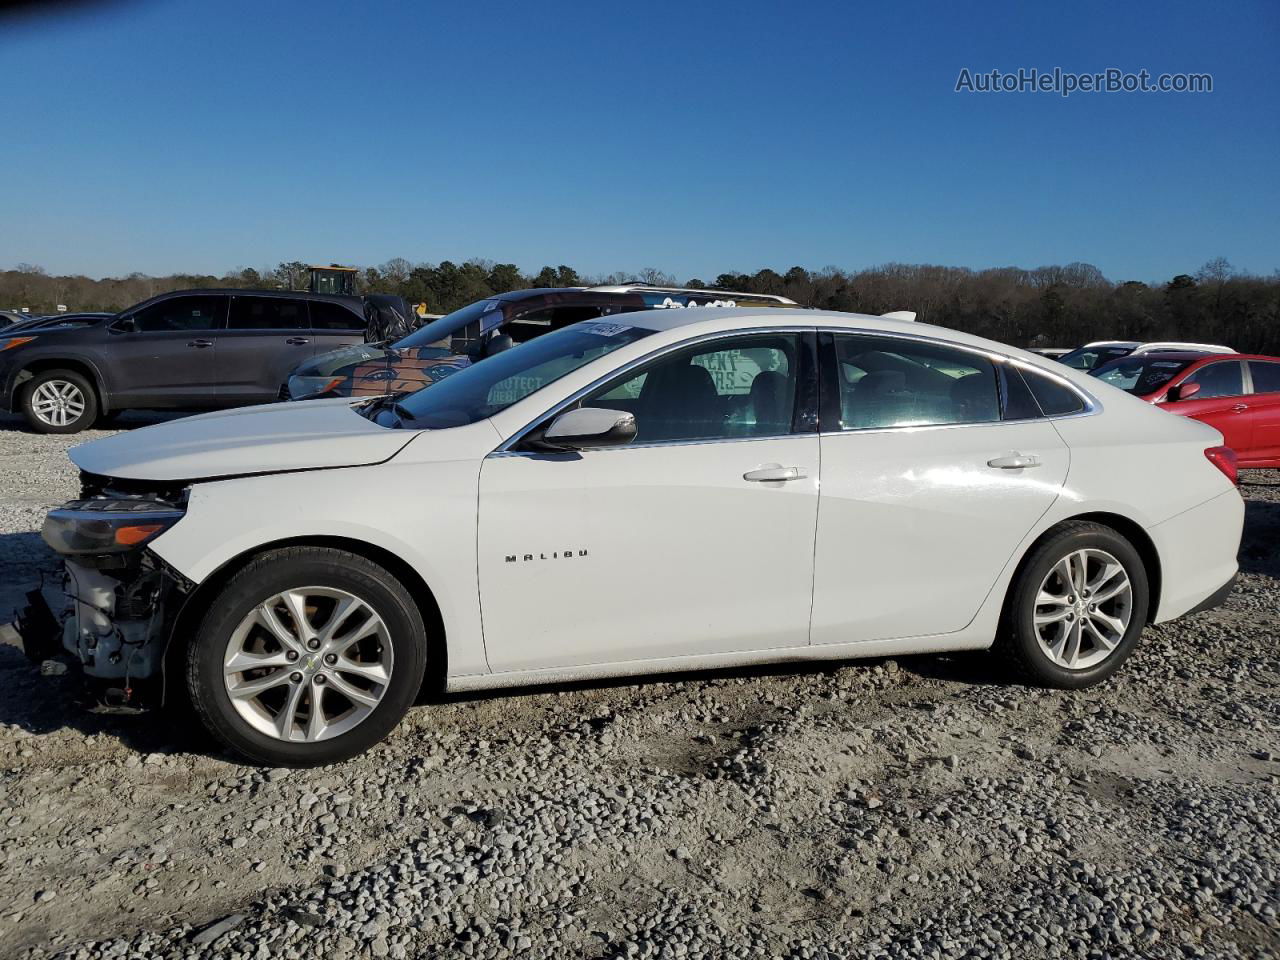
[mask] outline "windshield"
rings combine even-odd
[[[1059,362],[1078,370],[1085,371],[1090,371],[1112,360],[1126,356],[1131,353],[1133,348],[1129,346],[1096,346],[1077,348],[1058,358]]]
[[[381,425],[418,429],[440,429],[470,424],[492,416],[586,364],[619,348],[652,334],[652,330],[620,323],[584,321],[544,335],[486,359],[484,363],[469,366],[423,390],[405,396],[392,408],[370,405],[371,417]]]
[[[394,344],[395,348],[412,347],[421,347],[442,342],[447,347],[452,337],[462,332],[470,325],[475,324],[475,333],[466,333],[466,339],[472,340],[501,319],[501,301],[496,299],[487,299],[472,303],[429,323]],[[495,317],[483,322],[481,318],[494,311],[499,311]]]
[[[1195,359],[1162,359],[1157,354],[1114,360],[1091,371],[1090,375],[1125,391],[1141,396],[1157,391],[1192,363]]]

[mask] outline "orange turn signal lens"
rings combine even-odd
[[[30,342],[36,339],[33,335],[28,337],[15,337],[4,340],[0,340],[0,352],[17,347]]]
[[[156,533],[164,529],[165,524],[143,524],[118,527],[115,532],[115,542],[122,546],[134,546],[143,542]]]

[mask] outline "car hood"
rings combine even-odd
[[[117,478],[165,481],[189,480],[373,464],[388,460],[413,439],[414,432],[382,428],[360,415],[347,398],[303,403],[282,403],[224,411],[180,419],[119,434],[75,447],[68,453],[73,463],[86,472]]]

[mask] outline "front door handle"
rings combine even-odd
[[[1019,469],[1039,466],[1041,462],[1036,455],[1024,455],[1015,451],[1011,454],[987,461],[988,466],[1001,469]]]
[[[807,475],[802,468],[794,466],[782,466],[778,464],[767,464],[742,474],[744,480],[756,482],[775,482],[805,479]]]
[[[291,337],[286,340],[286,343],[290,345],[304,345],[310,343],[310,339],[302,337]]]
[[[1238,413],[1243,412],[1249,409],[1248,405],[1244,403],[1238,403],[1232,406],[1232,410]]]
[[[203,348],[208,347],[213,345],[213,341],[206,339],[194,339],[196,340],[189,341],[187,345],[190,347]]]

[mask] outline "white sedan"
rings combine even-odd
[[[570,325],[480,362],[425,390],[397,398],[320,401],[219,412],[120,434],[75,448],[70,457],[84,472],[84,496],[49,513],[43,536],[66,559],[71,606],[59,643],[121,700],[142,696],[148,678],[167,677],[170,694],[184,690],[211,731],[242,756],[268,764],[316,765],[363,752],[395,728],[424,683],[459,690],[769,662],[994,649],[1031,683],[1074,689],[1104,680],[1131,654],[1143,627],[1221,602],[1234,578],[1243,514],[1232,457],[1213,428],[1169,414],[1062,365],[977,337],[893,319],[810,311],[705,310],[643,312]]]

